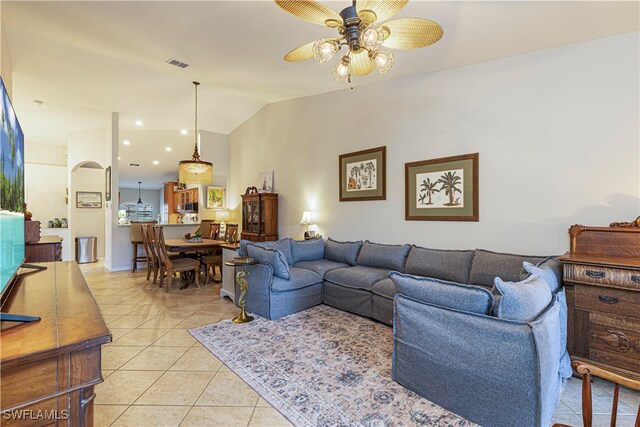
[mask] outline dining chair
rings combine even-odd
[[[207,238],[210,234],[210,227],[214,220],[208,220],[204,219],[206,220],[202,220],[198,228],[194,234],[199,233],[202,237]]]
[[[222,252],[221,248],[216,248],[209,254],[201,256],[201,264],[204,268],[205,276],[206,278],[205,285],[207,285],[210,278],[217,283],[221,283],[223,271],[222,264]],[[209,238],[213,240],[219,240],[220,224],[213,222],[211,226]],[[220,272],[220,280],[215,280],[215,268],[218,267]]]
[[[220,235],[221,223],[214,222],[210,224],[210,227],[209,238],[214,240],[218,240],[220,237]]]
[[[173,277],[175,273],[185,272],[186,273],[193,271],[193,278],[188,277],[188,283],[195,280],[196,286],[200,288],[198,275],[200,267],[200,262],[195,259],[185,257],[175,258],[170,257],[166,249],[163,228],[162,226],[154,226],[154,233],[156,249],[159,258],[161,267],[160,274],[160,282],[159,286],[162,287],[163,285],[165,274],[168,279],[168,284],[164,291],[168,292],[172,286],[173,282]]]
[[[132,263],[132,274],[136,271],[138,262],[143,262],[147,261],[147,255],[141,257],[138,253],[138,245],[144,245],[142,234],[142,225],[147,224],[155,224],[158,222],[154,220],[152,221],[130,221],[130,238],[133,250]]]
[[[153,247],[152,238],[153,231],[150,224],[142,224],[141,229],[142,238],[144,246],[145,251],[147,256],[147,275],[146,280],[149,281],[152,271],[154,275],[153,284],[155,284],[157,280],[158,270],[159,266],[159,262],[157,256]]]
[[[572,367],[578,374],[582,375],[582,415],[584,427],[592,427],[593,414],[592,403],[592,390],[591,385],[592,377],[597,377],[614,383],[614,387],[610,425],[612,427],[616,427],[619,391],[619,386],[621,385],[640,392],[640,381],[623,376],[592,365],[587,362],[572,362]],[[634,426],[640,427],[640,404],[639,404]],[[552,427],[572,427],[565,424],[557,423]]]
[[[226,226],[224,239],[226,242],[235,243],[237,242],[238,230],[238,224],[236,223],[227,223]]]

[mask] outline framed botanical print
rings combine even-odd
[[[339,200],[342,202],[347,201],[386,200],[386,146],[366,150],[344,154],[339,156]]]
[[[207,186],[207,200],[206,207],[209,209],[225,209],[225,187],[217,187]]]
[[[479,221],[479,195],[478,172],[479,153],[463,155],[415,162],[405,164],[405,220],[467,221]]]

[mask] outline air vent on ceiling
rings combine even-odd
[[[181,68],[185,68],[189,66],[189,64],[187,64],[173,58],[171,58],[167,60],[166,63],[177,66]]]
[[[129,163],[128,165],[131,167],[139,167],[142,165],[139,163]]]

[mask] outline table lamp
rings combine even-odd
[[[221,222],[222,223],[228,222],[230,218],[230,214],[228,210],[220,210],[215,213],[215,218],[216,220]]]
[[[314,215],[313,213],[309,211],[305,211],[303,214],[300,224],[305,226],[306,224],[307,228],[305,232],[305,237],[315,237],[315,224]]]

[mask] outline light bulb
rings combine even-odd
[[[373,62],[376,69],[379,74],[384,74],[388,72],[392,68],[394,61],[393,54],[381,51],[376,51],[369,54],[370,57]]]
[[[337,65],[334,69],[333,74],[334,79],[339,82],[348,82],[350,75],[350,60],[351,60],[349,56],[345,55]]]
[[[376,50],[384,41],[384,33],[380,27],[372,24],[367,27],[361,32],[360,37],[360,44],[366,48]]]
[[[313,48],[314,57],[318,62],[323,63],[331,60],[337,51],[340,50],[340,45],[338,41],[334,39],[320,39],[314,43]]]

